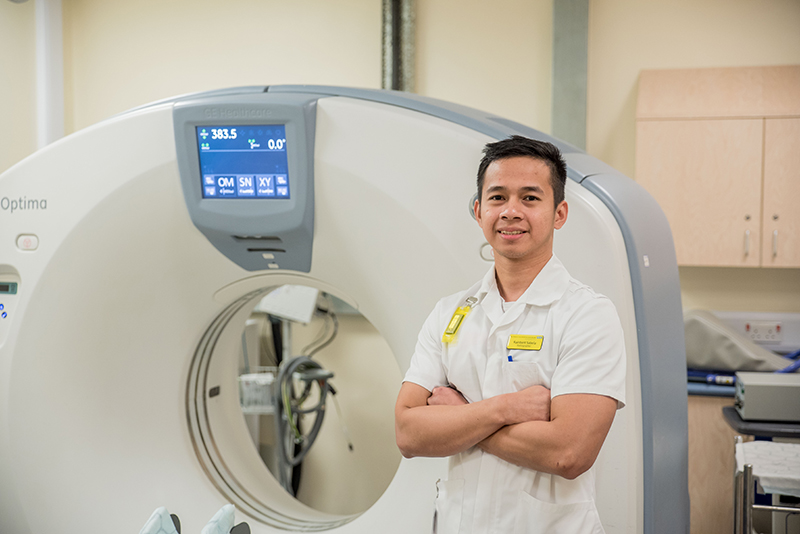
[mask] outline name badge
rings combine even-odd
[[[507,349],[530,350],[537,351],[541,349],[543,341],[543,336],[531,335],[518,335],[511,335],[507,345]]]

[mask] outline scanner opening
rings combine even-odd
[[[194,448],[207,475],[226,499],[255,519],[274,527],[289,530],[319,531],[335,528],[358,517],[379,499],[393,479],[401,459],[395,444],[392,411],[402,377],[389,345],[363,315],[334,294],[306,286],[269,286],[252,291],[231,302],[211,323],[200,340],[192,362],[187,387],[187,415]],[[246,403],[242,395],[242,377],[274,372],[282,360],[285,365],[301,353],[306,353],[334,376],[329,380],[337,395],[328,395],[322,427],[296,475],[296,498],[281,482],[275,419],[279,415]],[[309,293],[314,293],[311,317],[297,319],[291,315],[308,303]],[[331,312],[336,318],[339,332],[323,347],[319,346],[331,336]],[[301,431],[308,432],[315,418],[310,414],[301,424]],[[307,301],[300,304],[286,301],[286,295]],[[320,397],[318,387],[307,403],[312,404]],[[320,341],[324,328],[329,332]],[[276,348],[275,337],[281,339]]]

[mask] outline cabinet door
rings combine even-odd
[[[763,119],[711,120],[640,120],[637,127],[636,180],[652,194],[664,211],[670,223],[675,243],[678,264],[697,266],[760,266],[760,241]]]
[[[763,238],[762,261],[763,266],[786,267],[800,267],[800,119],[796,118],[788,119],[766,119],[765,133]]]
[[[692,534],[729,534],[733,532],[733,474],[736,468],[734,449],[734,437],[736,433],[726,422],[722,413],[722,407],[734,405],[731,397],[710,397],[689,395],[688,400],[688,462],[689,466],[690,522]]]

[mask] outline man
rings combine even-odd
[[[487,145],[478,172],[478,198],[474,206],[475,217],[494,253],[495,265],[482,280],[464,292],[442,299],[425,322],[396,404],[396,439],[403,456],[450,457],[448,480],[437,482],[435,531],[439,534],[528,533],[603,533],[595,507],[593,465],[618,408],[624,406],[625,354],[620,322],[611,301],[570,277],[553,252],[553,233],[567,221],[568,206],[563,196],[567,169],[556,146],[518,136]]]

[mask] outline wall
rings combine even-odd
[[[800,312],[800,269],[765,269],[680,267],[680,271],[683,306],[685,310],[694,309],[736,310],[774,312]]]
[[[549,133],[551,126],[552,42],[552,0],[498,0],[494,2],[447,0],[417,0],[417,46],[416,93],[450,101],[488,111]]]
[[[64,21],[66,128],[69,133],[132,107],[179,94],[241,85],[307,84],[347,85],[378,88],[381,80],[381,0],[299,0],[291,2],[276,0],[241,0],[233,2],[175,0],[168,2],[156,0],[73,0],[64,3]]]
[[[3,1],[0,5],[0,114],[3,126],[0,130],[0,174],[15,163],[36,150],[36,100],[35,55],[35,15],[33,2],[19,4]]]
[[[381,61],[381,0],[346,0],[335,2],[308,0],[293,2],[244,0],[234,3],[143,0],[135,3],[118,0],[74,0],[64,4],[66,123],[68,133],[138,105],[177,94],[238,85],[296,83],[343,85],[373,88],[380,87]],[[417,93],[487,110],[546,131],[550,130],[552,31],[552,0],[503,0],[498,3],[431,0],[417,2]],[[282,23],[264,28],[273,19]],[[234,38],[230,28],[237,28]]]
[[[771,0],[764,2],[745,0],[661,0],[650,2],[631,0],[603,0],[590,2],[587,134],[587,151],[634,178],[635,144],[635,116],[638,76],[641,69],[719,67],[800,64],[800,3],[795,0]],[[680,268],[684,308],[695,308],[791,311],[800,313],[800,269]]]

